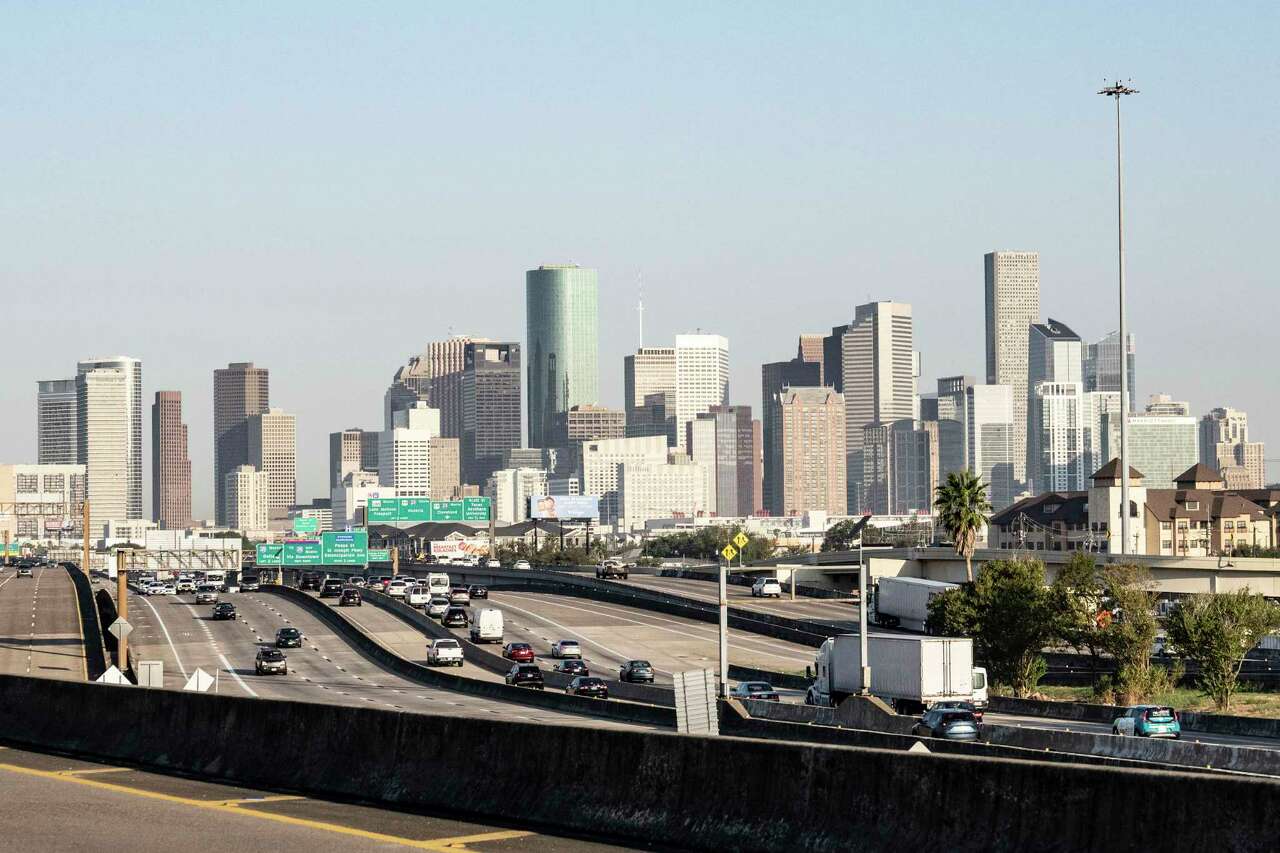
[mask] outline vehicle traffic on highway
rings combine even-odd
[[[565,694],[583,696],[591,698],[609,699],[609,692],[606,682],[599,677],[587,676],[577,676],[565,688]]]
[[[264,647],[257,652],[255,663],[255,671],[257,675],[277,674],[282,675],[287,674],[287,658],[278,648]]]
[[[457,640],[440,638],[432,640],[427,649],[427,661],[429,665],[440,666],[463,666],[464,654],[461,645]]]
[[[299,629],[292,627],[284,627],[279,629],[276,633],[275,643],[278,648],[301,648],[303,637]]]
[[[546,689],[544,679],[541,671],[537,666],[530,663],[518,663],[506,673],[504,680],[508,685],[532,688],[540,690]]]
[[[781,697],[770,683],[759,681],[740,682],[731,689],[730,696],[739,699],[748,699],[779,702]]]
[[[1112,735],[1179,739],[1181,734],[1180,719],[1176,711],[1167,706],[1147,705],[1138,705],[1128,708],[1122,716],[1115,718],[1112,724]]]
[[[980,725],[975,715],[968,711],[951,708],[934,708],[927,711],[912,728],[912,734],[919,736],[955,740],[971,741],[978,740],[980,736]]]
[[[626,662],[619,668],[618,681],[632,683],[644,683],[653,684],[655,676],[652,665],[646,660],[631,660]]]

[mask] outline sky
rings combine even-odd
[[[380,428],[382,395],[396,368],[427,342],[455,333],[524,340],[524,271],[541,263],[574,262],[600,270],[601,403],[622,406],[622,358],[638,344],[636,279],[644,277],[645,344],[658,345],[697,328],[730,338],[732,402],[760,407],[760,363],[791,357],[798,333],[830,330],[872,298],[912,302],[925,392],[939,375],[984,374],[983,253],[999,248],[1040,251],[1043,311],[1093,341],[1116,327],[1114,106],[1095,94],[1106,77],[1132,78],[1141,93],[1123,102],[1130,327],[1138,343],[1138,398],[1164,391],[1202,411],[1224,404],[1248,411],[1252,436],[1280,458],[1280,384],[1274,368],[1277,265],[1268,260],[1280,220],[1280,9],[1272,3],[880,4],[844,3],[0,3],[0,285],[8,311],[0,380],[0,461],[34,461],[36,380],[73,376],[77,358],[122,353],[143,359],[146,408],[157,389],[183,391],[197,518],[212,515],[212,370],[238,360],[270,368],[272,404],[298,414],[300,500],[326,494],[327,434],[345,427]]]

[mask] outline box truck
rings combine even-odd
[[[870,666],[870,693],[889,704],[899,713],[917,713],[940,701],[958,700],[976,702],[975,673],[981,673],[982,693],[985,697],[985,671],[973,667],[972,639],[902,635],[872,634],[867,637]],[[807,704],[835,706],[849,696],[861,693],[862,667],[859,638],[855,633],[828,638],[819,648],[815,660],[815,679],[806,696]]]
[[[925,631],[929,601],[934,597],[950,589],[957,588],[957,584],[911,577],[881,577],[878,582],[874,603],[873,623],[885,627],[898,627],[914,631]]]

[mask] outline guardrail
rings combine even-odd
[[[107,667],[103,625],[95,599],[94,592],[88,578],[76,567],[63,563],[62,566],[67,572],[75,591],[76,602],[82,631],[87,675],[88,681],[94,681],[104,673]]]
[[[301,606],[332,628],[357,651],[377,665],[402,677],[431,686],[492,699],[560,711],[646,725],[675,727],[674,709],[632,702],[606,701],[511,686],[453,675],[409,661],[383,646],[332,608],[296,589],[266,584],[260,591],[283,597]]]
[[[1127,707],[1088,703],[1059,702],[991,696],[989,706],[992,711],[1065,720],[1076,720],[1109,725],[1126,711]],[[1233,715],[1178,710],[1183,731],[1200,732],[1211,734],[1266,738],[1280,738],[1280,719],[1237,716]]]

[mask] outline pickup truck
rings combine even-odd
[[[463,651],[457,639],[435,639],[427,646],[427,664],[437,666],[456,666],[461,667],[463,663]]]
[[[600,579],[611,578],[618,578],[624,580],[628,579],[628,570],[626,564],[619,560],[611,559],[606,559],[596,567],[595,574],[596,578]]]

